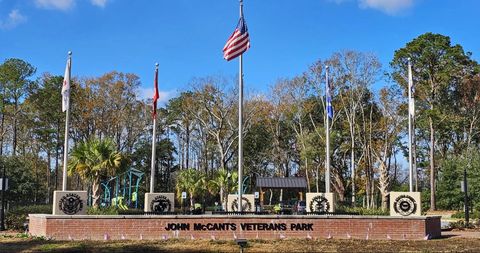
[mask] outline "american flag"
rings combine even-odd
[[[153,105],[153,110],[152,117],[155,118],[156,116],[157,105],[157,101],[159,97],[158,86],[158,67],[156,67],[155,71],[154,84],[154,88]]]
[[[237,57],[245,52],[250,46],[250,42],[249,38],[248,29],[246,25],[243,17],[241,17],[235,30],[229,38],[226,43],[223,49],[224,57],[227,61],[229,61]]]

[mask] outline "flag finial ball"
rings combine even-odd
[[[155,63],[155,66],[158,67],[159,65],[159,63]]]
[[[327,65],[324,67],[327,69],[330,67]]]
[[[72,55],[72,51],[68,51],[68,55]]]

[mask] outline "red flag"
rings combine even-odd
[[[153,113],[152,115],[154,119],[156,116],[157,105],[157,101],[159,97],[158,86],[158,65],[155,70],[154,85],[153,105]]]

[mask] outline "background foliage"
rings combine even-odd
[[[452,44],[448,35],[425,33],[395,51],[389,67],[382,66],[374,54],[349,50],[334,53],[329,58],[317,60],[295,77],[278,79],[266,93],[248,92],[245,101],[244,175],[248,191],[253,192],[256,178],[261,176],[306,177],[309,191],[324,191],[325,129],[325,66],[328,65],[335,115],[331,123],[331,150],[332,188],[341,204],[350,208],[359,207],[375,210],[387,207],[389,191],[407,190],[407,98],[407,59],[411,57],[415,85],[416,113],[416,150],[418,179],[414,189],[423,192],[424,208],[462,209],[463,201],[460,185],[463,169],[467,168],[471,201],[474,209],[480,208],[480,159],[478,152],[480,145],[480,83],[479,66],[461,46]],[[188,191],[190,200],[211,205],[215,202],[222,203],[226,195],[237,190],[230,184],[237,167],[238,112],[236,78],[220,76],[193,78],[186,87],[159,109],[157,122],[156,191]],[[18,206],[51,203],[52,192],[61,185],[64,124],[60,93],[63,77],[46,73],[35,76],[35,67],[21,59],[5,59],[0,68],[0,164],[6,167],[11,186],[7,198],[11,210]],[[113,71],[98,77],[75,76],[72,81],[70,147],[91,139],[112,139],[116,150],[130,158],[130,166],[144,172],[146,179],[150,178],[151,140],[151,99],[139,97],[140,79],[135,74]],[[90,189],[93,185],[74,172],[68,179],[68,189]],[[267,204],[275,204],[283,196],[291,198],[297,194],[286,191],[267,191],[265,198]],[[148,189],[148,179],[142,180],[139,200]]]

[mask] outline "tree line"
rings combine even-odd
[[[279,78],[266,93],[248,93],[244,106],[244,173],[248,191],[254,191],[255,178],[262,176],[306,177],[309,192],[324,192],[325,144],[325,66],[329,66],[329,78],[335,114],[331,123],[331,176],[332,188],[343,205],[387,208],[389,191],[407,190],[408,173],[405,159],[408,155],[407,130],[408,108],[407,94],[408,84],[407,66],[408,58],[412,60],[416,106],[416,172],[415,189],[423,192],[424,206],[433,209],[460,209],[463,204],[460,182],[465,167],[471,184],[471,198],[475,206],[480,205],[479,179],[480,111],[480,67],[469,52],[465,52],[461,45],[453,44],[447,35],[427,33],[417,37],[395,52],[389,66],[383,66],[374,54],[349,50],[334,53],[328,58],[318,60],[293,78]],[[159,109],[157,123],[156,191],[171,191],[188,188],[192,199],[208,198],[223,203],[227,193],[236,190],[229,182],[236,176],[238,129],[238,94],[235,78],[220,76],[193,78],[186,88]],[[44,74],[33,80],[36,68],[21,59],[6,59],[0,66],[0,154],[13,183],[12,190],[18,193],[15,201],[29,203],[49,202],[52,190],[58,189],[61,178],[64,116],[61,110],[61,88],[63,77]],[[72,80],[70,143],[78,145],[92,139],[111,139],[118,151],[128,156],[129,166],[144,171],[149,179],[152,131],[151,100],[139,98],[140,79],[134,74],[113,71],[98,77],[77,77]],[[69,176],[69,189],[85,189],[92,186],[75,172]],[[195,189],[201,180],[210,191]],[[144,193],[148,188],[148,179],[141,185]]]

